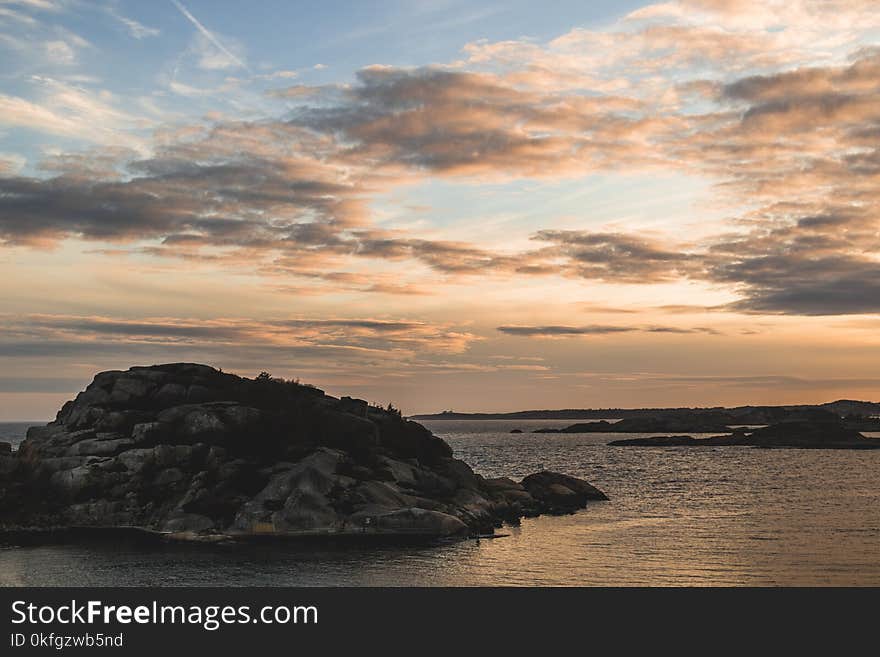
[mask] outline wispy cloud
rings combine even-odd
[[[680,334],[694,334],[699,333],[717,335],[719,331],[706,327],[647,326],[595,325],[576,326],[566,325],[509,325],[496,327],[499,332],[514,336],[548,338],[611,335],[625,333]]]
[[[193,15],[179,0],[170,0],[174,5],[186,19],[190,21],[196,28],[201,35],[206,39],[231,62],[244,69],[248,69],[248,66],[228,48],[226,47],[214,33],[207,28],[197,19]]]
[[[137,133],[138,128],[146,127],[147,122],[118,107],[115,97],[108,92],[93,92],[77,85],[46,77],[34,77],[32,81],[39,94],[37,101],[0,93],[0,125],[22,127],[50,134],[96,143],[127,146],[140,149],[144,143]]]
[[[7,4],[40,11],[53,12],[61,11],[65,3],[61,0],[4,0],[4,4]]]
[[[152,37],[156,37],[162,33],[159,29],[147,26],[139,22],[120,13],[114,7],[108,7],[107,10],[110,15],[123,26],[124,26],[131,36],[136,39],[142,39]]]
[[[27,362],[35,358],[52,358],[55,364],[65,362],[75,371],[82,362],[94,363],[83,371],[84,378],[96,367],[111,367],[116,363],[192,360],[221,364],[254,373],[271,365],[274,374],[296,374],[311,382],[336,380],[350,387],[360,379],[407,375],[447,367],[446,359],[461,357],[480,337],[449,324],[436,324],[419,320],[367,318],[288,318],[259,320],[251,318],[203,318],[195,319],[155,317],[133,318],[92,315],[0,315],[0,357],[7,362]],[[464,361],[454,366],[467,369],[470,365]]]

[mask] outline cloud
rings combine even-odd
[[[50,177],[24,177],[7,166],[0,181],[0,238],[7,244],[49,245],[73,238],[111,244],[138,254],[212,262],[252,271],[290,289],[354,290],[404,294],[419,293],[432,271],[431,287],[466,276],[557,276],[632,285],[693,281],[739,295],[739,300],[724,307],[735,312],[812,314],[879,312],[876,216],[880,205],[880,53],[860,47],[845,65],[833,58],[880,22],[875,16],[851,30],[826,28],[811,52],[836,39],[828,55],[803,59],[804,34],[773,28],[783,16],[814,37],[828,11],[815,3],[773,4],[768,15],[755,3],[707,3],[669,4],[638,12],[605,31],[575,30],[546,44],[525,41],[469,44],[463,61],[423,68],[367,67],[348,85],[279,89],[293,107],[287,115],[252,122],[218,118],[214,123],[158,132],[149,149],[123,129],[135,119],[116,108],[114,98],[52,81],[40,102],[0,95],[0,122],[68,137],[87,134],[116,148],[48,156],[41,169]],[[632,174],[655,166],[714,179],[717,201],[729,201],[730,214],[722,231],[694,239],[659,226],[650,232],[600,226],[591,230],[537,229],[528,248],[507,249],[377,224],[372,203],[380,196],[411,183],[444,176],[472,184],[496,179],[582,177],[596,171]],[[235,63],[185,7],[176,3],[214,55]],[[705,17],[721,12],[733,18],[723,30]],[[843,11],[850,18],[871,9],[861,3]],[[368,261],[382,266],[367,274],[358,270]],[[412,263],[419,265],[403,280],[397,274]],[[277,282],[282,277],[298,277],[303,285]]]
[[[546,137],[524,135],[516,116],[538,116],[545,127],[569,130],[573,118],[557,108],[547,114],[544,97],[511,89],[497,78],[433,71],[369,70],[339,104],[301,110],[290,121],[220,122],[209,128],[196,127],[166,140],[149,159],[117,153],[50,160],[43,167],[63,173],[54,179],[8,178],[1,179],[0,233],[7,242],[44,244],[71,236],[109,242],[154,241],[138,249],[152,255],[249,263],[267,275],[289,275],[342,284],[327,274],[354,260],[415,261],[446,275],[560,275],[615,283],[646,284],[688,279],[732,286],[743,298],[728,308],[735,311],[818,313],[830,291],[825,312],[865,312],[875,306],[873,253],[879,245],[871,218],[879,200],[876,183],[880,161],[867,133],[876,120],[875,88],[870,85],[874,54],[843,67],[741,80],[722,88],[725,101],[745,103],[740,111],[697,116],[689,133],[657,147],[654,158],[679,157],[720,177],[725,188],[768,202],[740,220],[741,229],[688,244],[661,234],[631,234],[620,231],[542,230],[534,234],[535,249],[508,254],[464,242],[416,237],[407,231],[378,229],[370,223],[367,201],[374,192],[405,183],[427,168],[436,175],[513,170],[541,166],[553,171],[540,152],[529,164],[528,147],[507,148]],[[808,115],[811,126],[828,134],[815,144],[803,139],[806,102],[791,110],[792,100],[809,96],[818,79],[825,99],[841,84],[845,98],[859,101],[829,105],[852,109]],[[79,118],[44,112],[14,99],[3,98],[9,109],[4,120],[31,123],[63,134],[80,130]],[[95,117],[105,108],[68,87],[66,106],[85,108],[84,115]],[[775,115],[773,141],[753,125],[763,115]],[[392,282],[371,284],[364,278],[350,286],[394,293]],[[485,107],[459,116],[457,103]],[[520,135],[492,140],[494,131],[519,131]],[[474,139],[485,145],[479,158],[472,153]],[[627,154],[604,155],[608,166]]]
[[[734,193],[745,193],[763,204],[742,219],[743,231],[715,238],[707,247],[707,278],[737,286],[744,298],[732,308],[754,312],[806,314],[836,314],[880,312],[877,251],[880,242],[875,223],[880,206],[880,152],[869,134],[880,122],[880,56],[868,51],[846,66],[801,69],[770,75],[744,78],[724,87],[724,98],[745,104],[738,121],[708,134],[699,144],[700,151],[714,160]]]
[[[669,281],[685,276],[699,268],[699,262],[680,250],[668,247],[658,242],[623,233],[609,233],[567,230],[563,231],[544,230],[535,234],[532,239],[552,244],[543,255],[565,260],[563,269],[579,277],[612,282],[630,282],[640,283]]]
[[[52,12],[59,12],[63,7],[65,2],[53,0],[4,0],[4,4],[6,4],[39,11]]]
[[[592,303],[583,303],[579,305],[580,309],[588,313],[605,314],[636,314],[640,312],[640,309],[633,308],[619,307],[608,305],[604,305]]]
[[[35,102],[21,97],[4,94],[0,94],[0,125],[26,128],[45,133],[89,142],[143,148],[144,140],[135,133],[137,128],[148,123],[118,107],[115,97],[108,92],[92,91],[52,78],[40,77],[32,79],[41,92],[39,100]]]
[[[624,99],[547,93],[524,90],[496,75],[429,68],[413,69],[370,67],[358,72],[358,81],[337,105],[300,108],[292,118],[293,123],[334,136],[352,144],[350,156],[383,164],[446,175],[528,176],[533,177],[580,173],[599,166],[613,166],[619,157],[638,163],[643,143],[668,127],[664,121],[624,117],[619,110],[637,108],[638,103]]]
[[[25,158],[20,155],[12,153],[0,152],[0,177],[15,175],[22,169],[26,162]]]
[[[335,85],[309,85],[299,84],[283,88],[277,89],[271,89],[266,92],[266,95],[273,98],[286,99],[294,99],[298,100],[315,98],[328,93],[332,93],[342,91]]]
[[[276,376],[295,377],[350,395],[362,386],[365,394],[377,394],[377,383],[388,385],[400,380],[408,386],[413,378],[430,373],[485,370],[479,364],[467,362],[469,347],[482,338],[455,325],[411,319],[363,317],[283,317],[266,319],[233,317],[168,318],[88,315],[0,315],[0,359],[4,360],[7,371],[26,371],[32,378],[17,387],[11,382],[7,386],[16,390],[54,391],[64,387],[54,379],[61,367],[71,377],[78,376],[80,382],[64,390],[72,393],[86,384],[97,370],[129,368],[133,363],[181,362],[203,362],[252,376],[267,368]],[[0,379],[0,393],[5,383]]]
[[[518,325],[497,326],[498,331],[508,335],[545,338],[592,336],[610,335],[623,333],[690,334],[698,333],[717,334],[716,330],[703,327],[688,328],[668,326],[631,326],[597,325],[576,326],[564,325],[546,325],[540,326]]]
[[[273,289],[282,294],[287,293],[296,296],[323,294],[335,292],[352,292],[410,296],[424,296],[433,294],[429,279],[422,282],[410,280],[399,275],[377,272],[326,271],[312,269],[305,267],[297,267],[297,263],[282,265],[277,259],[272,265],[268,265],[261,270],[266,273],[278,273],[282,275],[291,275],[315,281],[315,285],[277,285]]]
[[[880,206],[880,157],[874,132],[880,124],[880,59],[875,51],[860,51],[852,63],[844,66],[810,67],[736,80],[720,87],[720,102],[736,104],[737,112],[723,110],[696,118],[691,132],[671,143],[673,153],[721,180],[719,192],[746,199],[756,208],[730,223],[731,231],[687,244],[675,239],[647,240],[642,235],[594,232],[540,231],[534,238],[551,242],[549,252],[557,255],[560,270],[590,279],[625,282],[653,282],[688,279],[731,287],[742,299],[726,306],[729,311],[755,313],[821,315],[880,312],[876,219]]]
[[[16,376],[14,377],[0,377],[0,393],[16,393],[14,394],[56,392],[65,393],[81,389],[85,383],[79,378],[39,377],[26,377]]]
[[[52,63],[58,65],[63,65],[68,66],[76,63],[76,55],[73,47],[65,41],[59,40],[46,42],[44,45],[46,58]]]
[[[9,242],[26,243],[33,239],[55,241],[73,236],[94,240],[123,242],[139,239],[162,239],[162,249],[186,250],[201,246],[294,250],[297,244],[338,246],[335,230],[360,224],[363,210],[356,181],[347,181],[342,170],[322,161],[320,143],[306,139],[300,143],[315,146],[311,155],[289,154],[287,140],[297,139],[297,131],[285,125],[229,124],[196,134],[202,138],[171,144],[145,160],[104,153],[102,171],[116,171],[120,174],[109,180],[71,162],[62,176],[46,179],[17,177],[0,179],[0,235]]]
[[[181,14],[195,26],[201,36],[215,48],[223,56],[219,58],[206,54],[202,57],[202,65],[206,68],[226,68],[232,65],[248,70],[248,66],[242,60],[220,41],[220,40],[213,32],[208,29],[197,19],[192,14],[179,0],[171,0],[172,4],[179,10]]]
[[[161,32],[159,29],[147,26],[135,20],[125,16],[120,13],[112,7],[108,7],[107,12],[126,29],[133,38],[140,40],[147,38],[159,36]]]
[[[827,94],[834,96],[870,94],[877,91],[880,60],[869,53],[847,67],[816,67],[802,68],[772,75],[749,76],[723,86],[723,95],[729,99],[758,103],[789,102],[821,97]]]
[[[845,255],[821,258],[811,257],[808,253],[783,256],[762,256],[746,259],[716,270],[716,277],[747,286],[744,298],[729,305],[732,310],[766,314],[831,315],[880,313],[880,263],[866,257],[858,258]]]
[[[200,353],[230,347],[266,352],[297,353],[323,357],[335,352],[339,358],[384,358],[396,362],[413,359],[418,354],[458,354],[464,352],[479,336],[447,325],[437,325],[419,321],[363,318],[289,318],[262,320],[235,318],[193,319],[165,318],[142,318],[138,319],[71,315],[31,315],[22,317],[5,315],[0,317],[4,335],[0,341],[0,355],[11,357],[33,355],[43,343],[47,354],[70,355],[83,352],[98,353],[106,346],[108,353],[117,348],[126,349],[130,347],[146,350],[153,348]]]
[[[25,14],[10,8],[0,6],[0,18],[10,21],[12,21],[32,27],[37,25],[37,21],[31,17]]]
[[[724,388],[741,389],[754,395],[755,390],[767,391],[783,389],[789,391],[831,391],[858,388],[876,388],[880,383],[880,379],[868,377],[823,377],[821,381],[810,378],[788,375],[765,374],[747,375],[684,375],[668,373],[641,372],[615,374],[595,373],[584,374],[578,373],[571,375],[571,378],[586,381],[581,384],[573,384],[579,387],[601,387],[606,388],[612,386],[644,390],[654,388],[673,389],[677,388],[694,389]],[[686,403],[683,397],[681,401],[675,403]]]
[[[601,335],[631,332],[635,331],[635,327],[617,326],[604,326],[600,325],[584,326],[549,325],[543,326],[529,326],[509,325],[496,327],[499,332],[511,335],[529,337],[563,337],[593,335]]]

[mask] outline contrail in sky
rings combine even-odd
[[[247,65],[237,57],[219,41],[216,36],[194,17],[186,7],[182,3],[177,0],[170,0],[174,5],[207,39],[229,58],[243,68],[248,69]]]

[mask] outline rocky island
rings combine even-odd
[[[773,415],[782,418],[765,426],[737,426],[728,412],[671,412],[625,418],[614,422],[603,420],[574,424],[561,428],[536,429],[534,433],[667,433],[671,435],[616,440],[607,443],[612,446],[734,446],[822,448],[829,449],[880,449],[880,440],[867,438],[859,432],[878,429],[875,418],[843,416],[825,408],[809,407],[794,407]],[[695,438],[684,433],[722,433],[723,434],[706,438]]]
[[[648,433],[688,431],[702,433],[727,431],[730,422],[729,418],[722,414],[705,414],[685,415],[680,414],[651,416],[641,416],[626,418],[613,422],[603,420],[574,424],[560,429],[548,428],[537,429],[532,433]]]
[[[763,448],[840,449],[880,449],[880,440],[867,438],[857,431],[848,427],[844,420],[830,413],[817,413],[810,419],[786,421],[759,428],[737,428],[727,435],[714,436],[707,438],[696,438],[686,435],[637,438],[611,441],[607,445],[614,446],[663,447],[675,446],[696,447],[721,446],[743,446]]]
[[[752,405],[735,407],[602,408],[560,409],[531,410],[502,413],[464,413],[447,410],[440,413],[416,415],[411,418],[417,420],[536,420],[545,419],[590,420],[642,418],[660,418],[681,423],[722,423],[726,425],[766,425],[799,418],[817,411],[830,412],[847,420],[848,425],[856,425],[861,431],[880,431],[880,402],[874,402],[843,399],[821,404],[803,404],[779,406]]]
[[[587,482],[558,473],[542,471],[517,482],[507,478],[485,479],[452,455],[449,445],[393,408],[382,409],[359,399],[333,397],[314,387],[263,375],[250,380],[200,364],[179,363],[102,372],[72,401],[65,404],[48,426],[32,427],[18,450],[0,449],[0,530],[72,528],[134,528],[168,537],[205,540],[267,536],[300,537],[461,537],[483,534],[528,515],[569,513],[607,496]]]

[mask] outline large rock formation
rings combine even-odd
[[[569,512],[606,496],[585,482],[554,473],[538,473],[518,483],[508,479],[486,479],[474,473],[467,464],[452,457],[451,447],[419,424],[402,418],[399,412],[371,406],[362,400],[330,397],[314,387],[264,376],[248,380],[204,365],[180,363],[99,373],[88,387],[60,410],[55,421],[44,427],[32,427],[17,453],[0,451],[0,527],[135,527],[181,535],[374,535],[463,536],[491,531],[503,522],[539,514]]]

